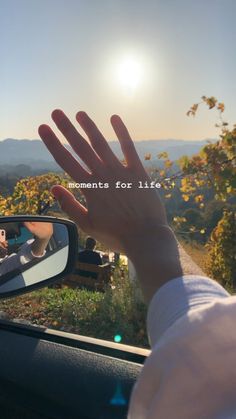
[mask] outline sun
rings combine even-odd
[[[135,91],[140,84],[142,79],[143,73],[142,63],[133,57],[127,57],[122,60],[118,66],[117,70],[117,74],[120,85],[126,90],[129,91]]]

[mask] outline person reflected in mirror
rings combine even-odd
[[[87,136],[90,142],[80,133],[62,110],[55,110],[52,114],[52,119],[78,156],[78,161],[60,141],[52,129],[47,125],[40,125],[39,134],[56,161],[76,182],[91,183],[107,182],[110,189],[81,189],[87,203],[83,206],[66,188],[57,185],[52,188],[52,192],[64,211],[87,233],[91,235],[113,251],[126,254],[133,264],[145,298],[148,304],[147,329],[152,351],[147,359],[131,396],[128,419],[138,419],[179,418],[184,419],[215,418],[236,418],[235,392],[236,378],[233,366],[236,362],[236,331],[235,327],[236,309],[236,297],[230,295],[220,284],[208,277],[203,272],[182,249],[167,221],[166,212],[157,190],[150,188],[137,188],[140,182],[150,184],[151,180],[144,168],[128,131],[121,118],[117,115],[111,116],[111,123],[120,143],[125,159],[124,164],[115,156],[101,132],[85,112],[78,112],[76,116],[77,121]],[[116,189],[117,182],[132,185],[130,188]],[[79,158],[83,161],[84,165],[80,165]]]
[[[34,259],[39,259],[46,255],[46,248],[51,237],[53,233],[53,227],[52,223],[44,222],[31,221],[27,221],[22,223],[34,237],[34,238],[27,240],[19,249],[17,253],[8,254],[8,245],[7,241],[0,243],[0,276],[19,268],[26,264]]]

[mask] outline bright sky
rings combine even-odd
[[[7,138],[38,138],[37,127],[42,123],[49,123],[51,110],[61,108],[73,119],[77,110],[86,110],[108,139],[116,139],[108,119],[113,113],[120,114],[126,123],[134,139],[199,139],[216,137],[218,131],[213,127],[218,115],[203,108],[195,119],[186,117],[186,112],[192,104],[198,101],[202,95],[213,95],[226,103],[226,119],[232,123],[236,123],[236,47],[236,0],[41,0],[0,0],[0,97],[1,101],[0,122],[0,140]]]

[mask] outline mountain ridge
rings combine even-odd
[[[59,170],[59,166],[55,162],[53,158],[42,141],[38,139],[33,140],[27,139],[18,139],[8,138],[0,141],[0,165],[10,165],[12,166],[25,164],[35,169]],[[148,166],[151,162],[155,164],[159,161],[157,155],[161,152],[166,151],[168,154],[171,160],[178,160],[182,155],[186,155],[190,156],[198,152],[209,140],[180,140],[173,139],[161,140],[148,140],[134,141],[138,154],[143,162],[146,154],[152,154]],[[110,141],[109,145],[118,158],[122,159],[123,155],[118,141]],[[73,153],[72,148],[68,145],[65,146]],[[213,142],[217,140],[212,139],[211,141]]]

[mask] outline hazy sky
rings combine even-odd
[[[189,107],[203,95],[213,95],[225,102],[227,109],[225,116],[231,123],[236,123],[236,70],[236,0],[231,0],[0,0],[0,96],[1,100],[0,123],[0,140],[7,138],[38,138],[37,130],[38,124],[50,122],[50,113],[55,108],[62,108],[72,119],[78,110],[86,110],[109,139],[114,139],[115,135],[110,127],[109,118],[113,113],[121,114],[135,140],[166,138],[199,139],[216,137],[218,131],[213,127],[218,115],[203,108],[195,119],[187,118],[186,113]]]

